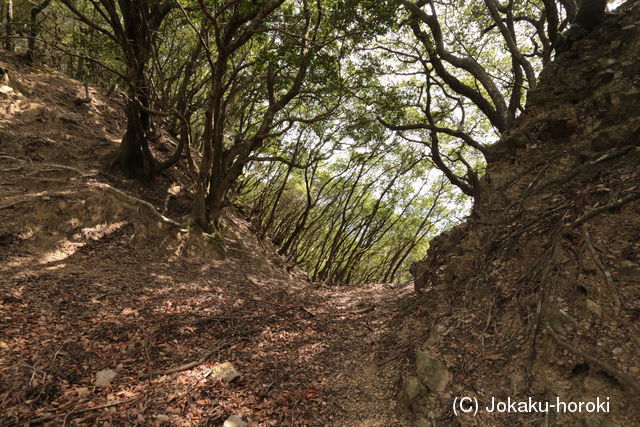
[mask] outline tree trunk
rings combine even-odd
[[[211,178],[208,193],[206,199],[206,205],[209,217],[210,228],[217,229],[219,225],[219,221],[221,217],[224,208],[227,204],[226,201],[226,197],[234,182],[237,176],[230,170],[226,176],[215,172]]]
[[[149,103],[145,73],[146,63],[150,54],[151,42],[147,35],[145,35],[142,22],[144,4],[139,1],[129,3],[127,8],[122,9],[128,46],[125,50],[127,63],[128,91],[128,99],[126,107],[127,123],[127,129],[120,146],[116,153],[112,166],[119,166],[126,177],[149,181],[155,173],[155,161],[148,144],[148,138],[151,125],[148,111]]]
[[[211,232],[209,216],[209,212],[207,208],[206,202],[206,198],[204,189],[198,186],[192,206],[192,212],[191,214],[194,222],[202,231],[207,232]]]
[[[582,0],[574,23],[579,25],[586,30],[589,31],[593,30],[602,20],[604,18],[607,2],[606,0]]]
[[[289,250],[291,249],[293,244],[296,240],[305,227],[311,207],[309,204],[307,204],[304,211],[297,221],[294,229],[284,242],[278,252],[279,254],[284,255],[289,254]]]
[[[127,129],[123,137],[120,145],[115,155],[112,166],[119,166],[123,173],[130,178],[149,180],[153,175],[155,163],[148,146],[147,135],[149,128],[148,114],[134,100],[129,100],[126,105]]]
[[[36,38],[38,34],[39,30],[38,26],[39,26],[37,19],[39,14],[50,4],[51,0],[44,0],[43,2],[36,6],[31,9],[30,16],[30,24],[28,42],[27,58],[31,61],[34,61],[36,58]]]
[[[5,49],[12,52],[14,51],[13,34],[13,28],[12,24],[13,16],[13,0],[7,0],[6,5],[5,28]]]
[[[264,238],[269,231],[272,227],[275,219],[275,215],[281,198],[284,192],[289,177],[292,170],[292,166],[288,166],[287,170],[284,177],[282,184],[277,192],[268,218],[261,232],[261,238]]]

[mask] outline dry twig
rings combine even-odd
[[[89,412],[94,411],[105,409],[121,405],[139,400],[143,396],[137,396],[135,397],[115,402],[105,404],[89,408],[71,411],[71,412],[60,414],[54,414],[41,417],[36,419],[31,420],[26,424],[32,424],[41,423],[55,419],[61,417],[67,418],[72,415],[76,415]]]
[[[209,359],[216,353],[223,349],[228,347],[240,341],[238,340],[234,340],[230,341],[224,342],[214,349],[206,353],[199,359],[195,361],[181,365],[177,367],[162,371],[158,371],[147,374],[141,376],[140,379],[148,379],[160,376],[172,374],[188,370],[203,364]]]

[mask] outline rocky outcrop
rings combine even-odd
[[[440,389],[434,390],[423,381],[424,368],[417,368],[405,380],[399,397],[419,425],[513,425],[541,420],[553,425],[632,425],[640,419],[640,321],[640,149],[640,2],[628,2],[582,39],[576,40],[541,72],[539,86],[529,93],[526,110],[512,130],[490,148],[482,195],[476,201],[469,220],[433,241],[427,258],[411,267],[427,326],[431,331],[429,339],[418,347],[416,362],[423,365],[425,355],[440,362],[451,377]],[[599,414],[562,412],[497,414],[482,409],[491,399],[580,402],[609,397],[611,411]],[[452,408],[456,397],[476,398],[482,407],[474,419],[471,415],[456,417]]]

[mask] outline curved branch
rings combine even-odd
[[[534,70],[531,64],[523,55],[519,49],[515,38],[515,34],[512,33],[504,22],[500,14],[496,0],[485,0],[485,3],[493,19],[501,33],[506,43],[511,55],[524,70],[531,89],[535,89],[536,85],[536,78]],[[507,12],[508,16],[510,13],[508,10]]]
[[[455,92],[468,98],[483,112],[494,126],[501,132],[505,131],[514,123],[514,117],[510,117],[506,101],[504,97],[487,71],[476,61],[470,57],[459,57],[451,53],[445,48],[442,30],[433,6],[431,16],[419,7],[426,2],[413,3],[408,0],[399,0],[415,20],[409,24],[414,34],[421,42],[429,54],[429,58],[436,72]],[[491,102],[484,97],[480,91],[465,84],[444,68],[443,60],[455,67],[468,72],[479,82],[489,95]],[[431,31],[435,46],[431,41],[426,33],[420,29],[418,22],[425,23]]]
[[[397,131],[420,130],[418,129],[434,131],[459,138],[468,145],[480,151],[484,155],[487,151],[486,147],[485,147],[466,133],[461,131],[443,127],[423,123],[407,125],[392,125],[380,117],[376,119],[384,126],[391,130]]]

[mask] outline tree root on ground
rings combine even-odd
[[[52,192],[39,192],[41,193],[28,194],[17,198],[7,203],[0,205],[0,210],[8,209],[12,207],[16,206],[20,204],[35,201],[47,197],[51,198],[52,197],[60,197],[64,194],[60,192],[50,193]]]
[[[606,268],[598,256],[587,228],[583,224],[582,229],[585,242],[588,249],[594,262],[603,275],[609,292],[614,303],[614,314],[617,316],[620,312],[622,306],[621,299],[610,272]]]
[[[526,369],[527,384],[530,386],[533,378],[533,365],[537,356],[536,345],[542,329],[543,331],[543,320],[547,311],[548,298],[550,287],[557,285],[558,277],[557,271],[554,279],[554,283],[548,284],[548,278],[552,271],[557,265],[557,250],[559,237],[560,233],[553,233],[553,238],[546,250],[542,253],[526,274],[522,276],[520,280],[526,279],[526,285],[527,287],[535,281],[538,283],[539,295],[535,310],[533,314],[534,318],[531,330],[529,342],[529,354]]]
[[[557,344],[567,350],[571,353],[600,368],[629,386],[639,394],[640,394],[640,383],[631,376],[608,362],[599,359],[579,349],[563,339],[548,325],[547,325],[546,329]]]
[[[186,225],[177,221],[167,217],[157,210],[151,203],[136,197],[126,194],[125,192],[105,183],[100,183],[96,186],[99,188],[105,188],[119,195],[128,199],[136,204],[141,205],[149,209],[152,214],[162,222],[178,227],[184,230],[188,227]],[[42,169],[29,173],[28,176],[44,172],[48,172],[58,170],[66,170],[78,173],[82,176],[90,176],[91,174],[76,168],[64,165],[45,163],[39,163],[38,165],[49,169]],[[26,198],[4,205],[0,205],[0,209],[4,209],[35,199],[33,198]],[[0,155],[0,159],[7,159],[25,163],[30,163],[33,165],[34,163],[28,160],[18,158],[6,155]],[[39,198],[47,195],[43,194],[38,196]]]
[[[568,225],[568,228],[572,228],[582,224],[584,222],[593,217],[602,213],[613,209],[618,208],[630,202],[640,198],[640,191],[637,191],[608,204],[592,210],[586,213]]]
[[[149,209],[152,214],[161,221],[168,224],[178,227],[183,230],[186,230],[187,228],[186,224],[181,223],[177,221],[167,217],[161,213],[150,203],[146,201],[136,197],[126,194],[125,192],[105,183],[100,183],[96,186],[99,188],[105,188],[135,203],[143,206]]]

